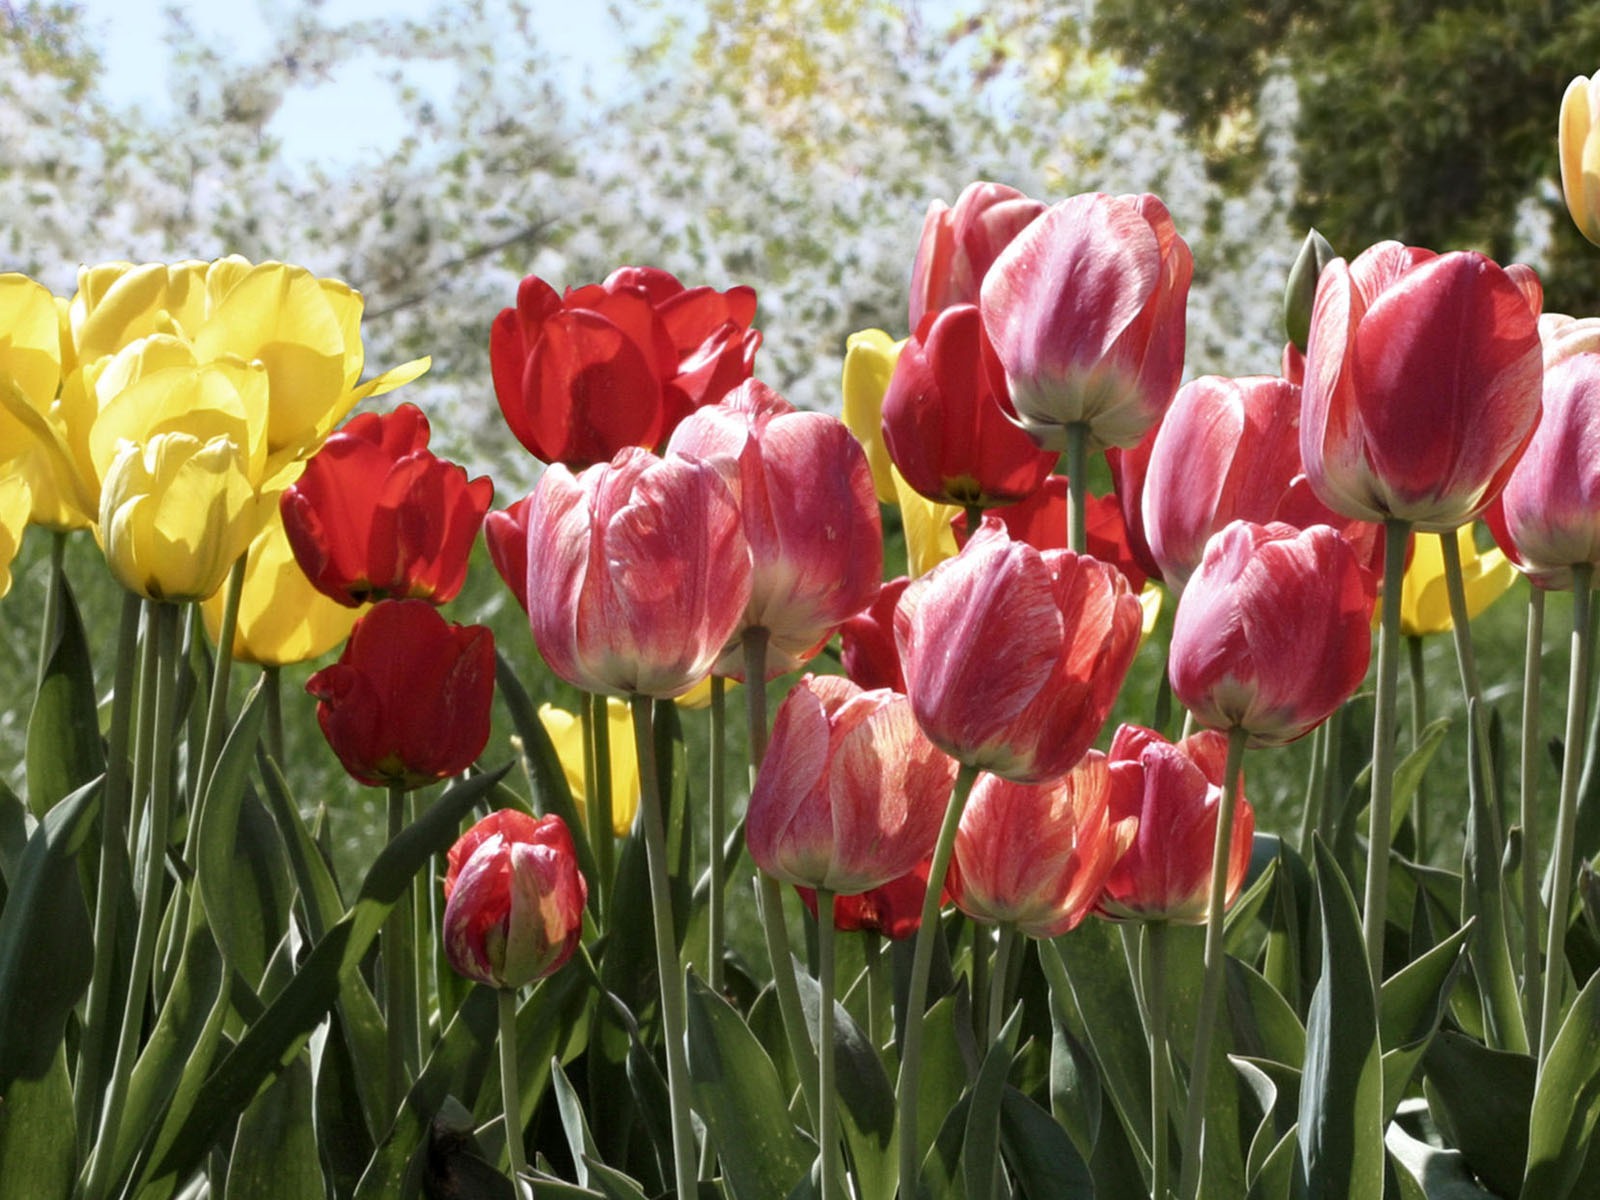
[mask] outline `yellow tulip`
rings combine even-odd
[[[188,337],[203,324],[206,309],[205,282],[207,263],[191,260],[174,264],[114,262],[79,268],[78,289],[70,304],[68,315],[73,360],[69,371],[114,354],[132,342],[159,332]]]
[[[1411,562],[1404,575],[1401,597],[1401,632],[1407,636],[1423,636],[1451,631],[1453,626],[1449,608],[1440,535],[1428,533],[1416,535]],[[1515,569],[1502,552],[1495,548],[1480,555],[1475,545],[1471,524],[1456,529],[1469,619],[1476,616],[1511,587],[1516,577]]]
[[[29,484],[22,475],[11,470],[16,464],[9,464],[7,468],[0,469],[0,598],[9,592],[12,582],[10,566],[18,551],[28,523],[31,504]]]
[[[1564,94],[1560,110],[1558,144],[1562,186],[1569,212],[1581,233],[1592,242],[1600,244],[1600,87],[1593,86],[1589,77],[1579,76],[1572,80]]]
[[[881,411],[884,396],[905,339],[896,342],[883,330],[867,329],[848,336],[842,375],[842,419],[866,451],[878,501],[892,506],[898,502],[891,464],[882,433]]]
[[[247,453],[226,435],[203,441],[182,431],[157,434],[146,443],[120,442],[105,474],[99,509],[98,534],[112,573],[125,588],[150,599],[172,601],[202,600],[220,587],[235,560],[247,549],[259,526],[259,499],[247,473]]]
[[[958,507],[940,504],[918,494],[904,480],[897,468],[891,467],[891,476],[898,500],[906,542],[909,574],[914,578],[926,573],[939,563],[955,555],[958,549],[952,524],[955,515],[961,511]]]
[[[625,836],[631,829],[638,806],[640,787],[630,707],[626,702],[615,698],[606,698],[611,766],[612,824],[615,836]],[[542,704],[538,715],[555,747],[575,802],[588,825],[588,795],[584,770],[583,725],[578,715],[550,704]]]
[[[39,283],[19,274],[0,274],[0,460],[8,461],[8,470],[26,480],[31,501],[29,521],[64,531],[88,526],[91,518],[76,483],[76,472],[66,453],[58,427],[57,395],[62,376],[62,345],[60,311],[57,298]]]
[[[248,549],[233,649],[235,660],[269,666],[281,666],[315,659],[345,641],[367,606],[353,609],[328,598],[313,587],[293,555],[275,500],[263,498],[271,510],[265,525]],[[200,606],[208,634],[214,643],[219,638],[226,588],[221,588]]]

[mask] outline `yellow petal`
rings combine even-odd
[[[922,497],[907,484],[896,468],[891,467],[891,478],[898,498],[907,548],[909,575],[916,577],[926,573],[939,563],[954,556],[958,549],[952,524],[955,515],[961,511],[958,507],[940,504]]]
[[[71,304],[69,316],[76,364],[80,366],[117,352],[130,342],[158,333],[185,333],[201,326],[205,313],[205,263],[185,261],[173,265],[112,263],[80,269],[78,292]]]
[[[21,544],[32,508],[32,498],[27,480],[8,466],[0,469],[0,598],[9,592],[12,582],[10,567]]]
[[[867,329],[848,336],[842,376],[842,419],[865,449],[880,503],[891,505],[897,503],[896,489],[891,473],[891,463],[882,434],[881,415],[883,399],[897,360],[906,340],[896,342],[883,330]]]
[[[1401,632],[1408,637],[1448,632],[1453,629],[1440,539],[1443,535],[1424,533],[1415,537],[1411,562],[1403,579],[1401,598]],[[1512,565],[1497,548],[1479,556],[1470,524],[1454,531],[1461,561],[1464,588],[1469,619],[1475,617],[1512,586],[1516,573]]]
[[[55,297],[46,288],[22,274],[0,274],[0,378],[9,376],[34,408],[45,412],[56,396],[61,376],[60,330]]]
[[[630,831],[638,806],[640,788],[630,708],[626,702],[615,698],[606,698],[611,769],[612,815],[613,834],[623,837]],[[584,772],[583,725],[578,715],[550,704],[542,704],[539,710],[539,717],[555,747],[575,802],[588,825],[588,795]]]

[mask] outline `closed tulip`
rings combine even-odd
[[[750,592],[744,616],[734,635],[752,627],[767,630],[767,678],[792,670],[812,658],[843,622],[866,607],[875,596],[882,573],[882,532],[867,457],[844,425],[829,415],[796,411],[772,389],[752,379],[716,405],[699,409],[679,426],[668,443],[669,452],[726,464],[751,556]],[[743,649],[735,644],[718,660],[716,674],[744,680]]]
[[[838,931],[874,933],[895,940],[903,940],[914,936],[921,926],[921,910],[926,894],[932,860],[925,860],[907,873],[879,886],[854,895],[836,895],[834,901],[834,926]],[[797,892],[814,917],[817,912],[816,892],[813,888],[797,887]],[[948,897],[947,889],[941,896],[941,905]]]
[[[1360,685],[1369,664],[1373,597],[1370,580],[1347,541],[1330,527],[1317,525],[1303,531],[1279,523],[1267,527],[1236,520],[1212,538],[1178,605],[1169,652],[1169,671],[1173,693],[1205,728],[1224,731],[1242,727],[1252,746],[1276,745],[1295,740],[1325,720]]]
[[[487,744],[495,679],[494,637],[486,627],[449,624],[427,601],[389,600],[376,605],[357,622],[338,661],[311,676],[305,689],[318,700],[317,720],[331,748],[351,776],[363,784],[413,789],[462,772],[474,762]]]
[[[1112,822],[1109,807],[1109,775],[1106,756],[1091,750],[1068,774],[1053,782],[1036,785],[1018,784],[993,775],[979,775],[968,800],[955,838],[950,884],[952,899],[961,912],[980,921],[1014,925],[1027,936],[1050,939],[1072,929],[1093,909],[1111,869],[1135,833],[1136,818]]]
[[[392,414],[361,414],[332,436],[307,464],[301,477],[283,493],[280,508],[289,540],[304,572],[321,593],[350,606],[385,598],[416,598],[444,604],[458,593],[465,579],[470,551],[493,495],[493,484],[486,476],[470,481],[464,468],[436,457],[428,450],[429,424],[418,408],[403,403]]]
[[[979,180],[965,186],[953,208],[935,199],[927,210],[912,271],[908,327],[914,330],[921,326],[924,316],[958,304],[976,304],[985,274],[1001,251],[1028,225],[1045,211],[1045,205],[1006,185]]]
[[[885,690],[864,691],[839,676],[806,676],[794,687],[778,710],[770,743],[749,799],[745,838],[752,858],[762,870],[782,881],[849,895],[882,886],[931,856],[957,766],[920,734],[905,697]]]
[[[1183,367],[1187,294],[1193,271],[1192,257],[1163,203],[1153,195],[1115,197],[1098,193],[1075,196],[1050,208],[1013,239],[984,276],[980,302],[986,330],[1006,374],[1017,419],[1044,449],[1065,450],[1069,424],[1086,426],[1086,448],[1131,447],[1161,418],[1177,387]]]
[[[613,835],[625,837],[632,827],[640,799],[640,783],[631,712],[626,702],[609,697],[605,702],[608,724]],[[570,792],[587,826],[594,824],[590,813],[590,785],[585,774],[584,727],[579,715],[547,703],[539,706],[538,716],[556,751]]]
[[[1504,269],[1477,252],[1436,253],[1387,241],[1368,249],[1349,264],[1337,259],[1321,273],[1307,350],[1300,430],[1302,456],[1311,484],[1322,501],[1337,514],[1368,521],[1403,520],[1423,530],[1449,531],[1479,515],[1498,493],[1539,422],[1542,370],[1538,327],[1540,291],[1536,277],[1525,266]]]
[[[987,507],[1020,501],[1035,493],[1050,474],[1059,455],[1036,448],[1029,436],[1008,418],[1003,403],[1006,382],[989,346],[976,305],[960,304],[926,316],[900,355],[882,404],[883,435],[892,460],[908,484],[921,495],[938,503]]]
[[[1113,738],[1109,754],[1111,821],[1136,819],[1137,833],[1111,869],[1098,903],[1098,912],[1112,919],[1200,924],[1207,920],[1212,861],[1227,749],[1227,737],[1208,729],[1174,744],[1152,730],[1123,724]],[[1232,820],[1224,903],[1231,905],[1242,885],[1250,861],[1254,827],[1253,809],[1241,794]]]
[[[1589,77],[1579,75],[1572,80],[1564,93],[1560,109],[1558,145],[1562,187],[1568,209],[1580,232],[1593,243],[1600,244],[1600,91]]]
[[[922,729],[934,743],[960,761],[1017,782],[1037,783],[1059,778],[1075,765],[1096,738],[1138,647],[1142,609],[1117,568],[1068,551],[1042,551],[1010,539],[992,515],[961,552],[907,588],[896,613],[895,629],[910,700]]]
[[[515,810],[499,810],[475,824],[450,848],[444,890],[443,947],[450,964],[465,977],[492,987],[514,989],[552,974],[568,961],[580,942],[588,887],[579,869],[570,832],[558,816],[535,818]]]
[[[527,595],[541,597],[529,616],[536,645],[552,670],[568,682],[593,693],[670,698],[687,692],[706,676],[743,619],[751,593],[751,554],[736,499],[717,466],[673,454],[661,459],[647,451],[629,447],[611,461],[575,475],[554,463],[541,476],[528,510]]]
[[[0,273],[0,454],[29,497],[29,511],[23,519],[63,531],[89,526],[94,516],[74,494],[74,470],[64,454],[58,414],[53,413],[62,373],[61,339],[56,299],[47,288],[20,273]]]
[[[894,633],[894,614],[899,601],[910,581],[907,576],[900,576],[881,585],[877,596],[869,607],[846,621],[840,628],[841,664],[847,677],[864,689],[886,688],[904,694],[905,683]]]

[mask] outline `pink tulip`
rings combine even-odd
[[[905,682],[894,634],[894,614],[899,601],[910,581],[907,575],[882,583],[875,601],[865,609],[840,626],[841,660],[845,675],[863,689],[886,688],[905,693]]]
[[[1108,805],[1110,782],[1106,756],[1091,750],[1069,773],[1054,782],[1038,785],[1018,784],[990,774],[979,775],[966,804],[956,837],[949,885],[954,902],[961,911],[980,921],[1013,924],[1030,937],[1051,938],[1071,930],[1093,909],[1111,869],[1135,834],[1136,819],[1112,822]]]
[[[930,204],[923,225],[912,274],[908,327],[915,330],[922,324],[925,315],[959,304],[977,303],[984,275],[997,256],[1020,231],[1045,211],[1045,205],[1006,185],[978,180],[964,188],[953,209],[937,199]]]
[[[1077,423],[1087,425],[1087,448],[1132,447],[1161,416],[1177,388],[1184,359],[1186,299],[1193,270],[1192,256],[1161,201],[1153,195],[1115,197],[1096,193],[1075,196],[1052,207],[1009,243],[985,276],[980,301],[985,327],[1007,376],[1017,419],[1042,447],[1059,451],[1066,448],[1066,426]]]
[[[782,881],[851,895],[888,883],[931,856],[957,767],[919,732],[905,697],[885,690],[863,691],[840,676],[806,676],[793,688],[778,711],[770,744],[749,799],[746,834],[751,857],[762,870]]]
[[[698,409],[673,434],[668,450],[726,466],[752,557],[751,585],[743,617],[732,632],[735,639],[747,628],[760,627],[768,631],[767,678],[793,670],[815,655],[844,621],[870,605],[882,574],[882,537],[878,505],[865,453],[841,421],[824,414],[795,411],[782,397],[759,381],[748,381],[717,405]],[[735,643],[716,662],[716,674],[744,679],[742,649]]]
[[[1424,530],[1449,531],[1481,514],[1499,492],[1539,420],[1542,369],[1537,321],[1541,300],[1537,279],[1526,266],[1504,269],[1475,251],[1444,254],[1384,241],[1347,263],[1336,259],[1320,275],[1305,363],[1300,436],[1304,464],[1315,492],[1334,512],[1368,521],[1402,519]]]
[[[1300,737],[1328,717],[1362,682],[1369,662],[1373,597],[1369,579],[1348,542],[1330,527],[1318,525],[1302,532],[1282,523],[1263,526],[1235,520],[1208,542],[1203,560],[1184,591],[1176,613],[1168,657],[1173,693],[1205,728],[1220,730],[1245,729],[1251,746],[1279,745]]]
[[[540,478],[527,511],[527,593],[534,640],[552,671],[577,687],[596,693],[667,698],[683,694],[704,678],[743,617],[751,585],[750,549],[743,532],[736,500],[717,466],[676,455],[661,458],[632,446],[617,453],[610,463],[588,468],[576,476],[559,464],[551,464]]]
[[[896,612],[895,629],[910,701],[923,730],[934,743],[960,761],[1018,782],[1037,783],[1059,778],[1074,766],[1097,736],[1137,649],[1142,612],[1123,575],[1112,566],[1066,551],[1042,551],[1010,539],[992,515],[961,552],[909,586]]]
[[[1150,729],[1125,724],[1117,730],[1110,749],[1110,820],[1137,819],[1137,835],[1112,868],[1099,901],[1098,912],[1113,919],[1201,924],[1207,919],[1212,860],[1227,748],[1227,737],[1207,729],[1174,745]],[[1231,904],[1241,888],[1250,861],[1254,826],[1253,810],[1241,794],[1233,818],[1226,883],[1226,904]]]

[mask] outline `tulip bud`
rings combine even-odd
[[[1558,152],[1563,191],[1569,211],[1580,232],[1593,243],[1600,244],[1600,87],[1594,86],[1590,78],[1579,75],[1570,82],[1563,96],[1559,120]]]
[[[874,933],[894,940],[903,940],[914,936],[921,926],[921,911],[926,895],[932,860],[925,860],[910,871],[880,886],[855,895],[836,895],[834,903],[834,925],[837,931]],[[818,911],[815,889],[801,886],[795,889],[814,918]],[[947,889],[941,893],[941,908],[948,899]]]
[[[1284,325],[1289,343],[1301,351],[1306,348],[1318,278],[1323,268],[1338,257],[1331,244],[1313,227],[1308,232],[1288,274],[1283,301]]]
[[[493,987],[513,989],[554,973],[571,957],[581,938],[587,884],[578,868],[571,834],[558,816],[534,818],[515,810],[499,810],[475,824],[450,848],[444,890],[447,903],[443,923],[444,950],[452,966],[465,977]]]

